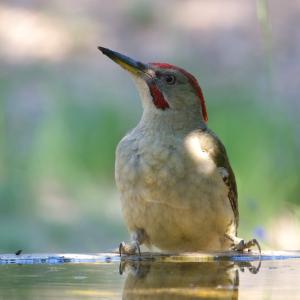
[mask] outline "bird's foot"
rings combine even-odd
[[[135,277],[141,278],[146,277],[149,271],[151,266],[151,262],[143,262],[139,260],[135,261],[129,260],[122,260],[120,261],[119,270],[119,274],[122,275],[123,275],[124,272],[128,273],[128,272],[134,276]]]
[[[259,254],[258,265],[254,267],[251,263],[247,262],[242,262],[243,265],[240,266],[240,270],[244,272],[245,267],[253,274],[259,273],[258,272],[261,266],[261,248],[259,243],[256,239],[252,239],[246,242],[245,241],[244,239],[241,239],[235,236],[227,235],[226,234],[226,238],[228,238],[231,242],[232,240],[232,250],[242,252],[249,251],[253,250],[251,249],[256,246],[258,248]]]
[[[261,265],[261,259],[260,261],[259,259],[258,264],[256,267],[252,262],[241,262],[243,261],[236,263],[236,264],[241,272],[245,272],[245,269],[247,269],[250,273],[255,274],[257,274],[259,272]]]
[[[260,256],[261,254],[261,249],[260,245],[256,239],[252,239],[248,241],[244,242],[246,241],[243,239],[238,239],[237,241],[235,240],[232,247],[232,250],[237,251],[244,252],[246,250],[251,251],[252,248],[256,246],[258,248]]]
[[[232,248],[230,248],[234,251],[245,252],[246,250],[251,251],[253,247],[255,247],[256,246],[259,252],[260,257],[261,255],[261,248],[259,243],[256,239],[252,239],[248,241],[245,242],[245,240],[237,237],[226,234],[225,237],[232,241]]]
[[[130,243],[121,242],[119,246],[119,252],[120,258],[123,255],[135,255],[137,251],[138,253],[138,255],[141,256],[141,253],[139,243],[135,241],[134,241]]]

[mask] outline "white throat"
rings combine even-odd
[[[155,106],[147,84],[144,80],[138,77],[133,76],[136,85],[140,96],[143,107],[143,114],[139,124],[141,126],[149,128],[150,127],[157,130],[178,131],[183,131],[188,132],[195,129],[206,129],[207,127],[204,121],[202,116],[201,111],[192,110],[188,107],[186,111],[175,111],[171,107],[167,109],[163,110],[156,108]]]

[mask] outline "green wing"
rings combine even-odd
[[[237,226],[239,222],[238,199],[236,182],[235,177],[228,158],[226,150],[224,146],[217,136],[210,130],[208,129],[202,132],[204,140],[204,145],[205,151],[207,151],[209,155],[213,160],[218,168],[224,169],[224,173],[222,176],[224,182],[228,188],[228,196],[235,218],[235,222]]]

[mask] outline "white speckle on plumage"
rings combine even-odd
[[[228,178],[229,174],[227,170],[223,167],[219,167],[218,170],[218,171],[222,177],[223,179],[223,180],[227,178]]]

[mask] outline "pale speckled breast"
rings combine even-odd
[[[168,136],[156,138],[155,136],[134,131],[121,140],[117,148],[116,157],[116,182],[121,194],[122,207],[125,220],[130,231],[134,231],[138,229],[144,229],[149,239],[149,243],[166,250],[187,250],[191,251],[210,248],[215,249],[222,248],[224,231],[232,221],[233,217],[232,210],[227,197],[228,191],[222,180],[214,163],[205,153],[198,155],[199,147],[193,136]]]

